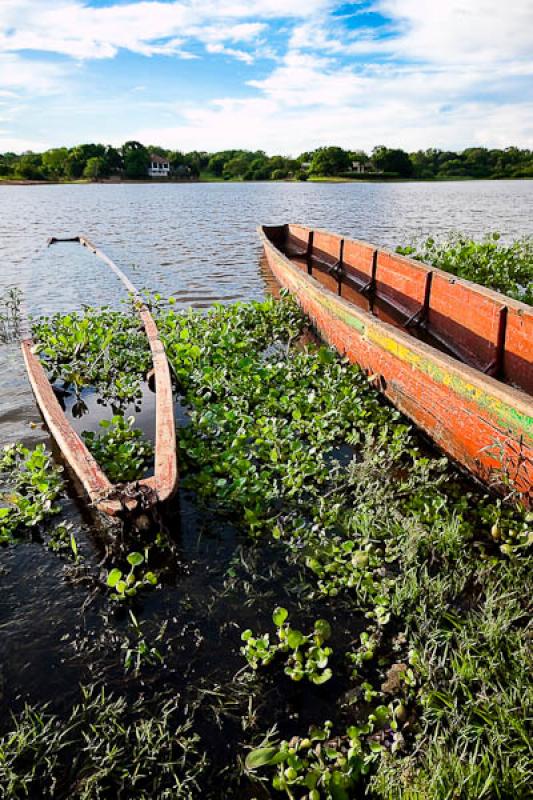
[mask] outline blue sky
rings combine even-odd
[[[336,144],[354,149],[383,144],[414,150],[434,146],[451,150],[473,145],[504,147],[512,144],[533,148],[533,1],[525,0],[375,0],[350,3],[309,0],[0,0],[0,151],[38,149],[93,140],[116,145],[133,138],[178,149],[258,148],[271,153],[295,154],[321,145]]]

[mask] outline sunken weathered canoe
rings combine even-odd
[[[364,369],[386,396],[454,459],[484,481],[505,492],[504,473],[527,506],[533,504],[533,308],[435,268],[364,242],[294,224],[278,226],[263,226],[259,229],[269,266],[280,284],[294,294],[322,338]]]
[[[39,358],[33,351],[33,342],[30,335],[22,340],[22,348],[29,379],[39,407],[50,432],[62,452],[65,459],[88,495],[91,502],[97,509],[111,516],[116,516],[125,511],[133,512],[140,508],[144,509],[166,501],[176,492],[178,481],[173,397],[170,371],[165,352],[154,319],[131,282],[115,263],[83,236],[67,240],[50,238],[49,245],[61,241],[74,241],[89,249],[118,276],[128,291],[137,301],[136,306],[147,336],[152,356],[156,393],[156,431],[154,475],[125,485],[112,485],[77,433],[70,424],[57,399]]]

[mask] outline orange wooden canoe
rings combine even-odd
[[[131,295],[138,300],[137,308],[148,339],[152,355],[156,392],[156,431],[154,476],[124,485],[112,485],[68,420],[57,399],[39,358],[33,351],[33,342],[30,336],[23,338],[21,346],[30,382],[39,407],[50,432],[68,464],[88,495],[91,502],[98,510],[115,517],[126,511],[133,512],[146,509],[171,498],[177,489],[178,479],[173,396],[170,372],[165,352],[152,316],[133,285],[115,263],[83,236],[66,240],[51,238],[49,244],[64,241],[78,242],[89,250],[115,272]]]
[[[295,224],[259,227],[268,263],[279,283],[293,293],[323,339],[365,370],[384,394],[455,460],[502,493],[508,491],[503,474],[527,507],[533,504],[533,308],[438,269],[363,242]]]

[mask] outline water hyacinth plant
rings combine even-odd
[[[2,492],[0,496],[0,543],[8,543],[26,530],[34,528],[50,516],[59,512],[57,501],[63,488],[63,481],[61,475],[62,469],[54,464],[51,456],[42,443],[30,450],[21,444],[8,444],[0,452],[0,477],[2,481]]]
[[[326,620],[320,619],[315,622],[312,633],[306,635],[297,629],[290,627],[287,621],[288,611],[282,607],[278,607],[273,611],[272,619],[277,628],[277,643],[270,643],[268,634],[255,638],[250,628],[242,632],[241,639],[245,643],[241,650],[249,664],[255,670],[261,665],[266,667],[280,652],[285,658],[284,673],[295,681],[306,679],[317,685],[327,682],[332,676],[332,670],[327,664],[333,650],[329,647],[324,647],[324,643],[331,637],[331,628]]]
[[[157,577],[154,572],[150,571],[139,573],[138,569],[145,561],[145,556],[138,552],[132,552],[128,554],[126,559],[130,567],[129,572],[123,573],[118,567],[113,567],[108,573],[106,582],[108,587],[114,590],[110,594],[111,600],[123,601],[135,596],[142,589],[146,587],[153,587],[157,585],[158,581]]]
[[[123,407],[142,398],[142,383],[152,366],[151,355],[148,341],[134,308],[125,313],[104,308],[98,309],[87,307],[83,313],[57,314],[47,317],[43,316],[33,321],[32,330],[35,347],[52,383],[60,380],[67,389],[71,388],[78,396],[85,387],[97,389],[101,397],[108,400],[116,407]]]
[[[500,234],[496,232],[486,236],[482,241],[476,241],[462,234],[458,233],[440,240],[432,237],[414,244],[397,247],[397,252],[420,260],[458,276],[495,290],[528,304],[533,304],[533,241],[531,237],[520,239],[508,244],[502,241]]]
[[[125,482],[140,479],[153,459],[154,449],[152,443],[147,440],[140,429],[134,427],[135,419],[132,415],[126,419],[120,415],[114,415],[111,420],[103,419],[99,424],[104,433],[98,434],[89,431],[82,433],[82,437],[89,450],[94,456],[112,483]]]

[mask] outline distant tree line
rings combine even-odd
[[[183,152],[152,146],[147,147],[136,141],[128,141],[119,148],[98,144],[84,144],[69,148],[54,148],[41,153],[27,152],[20,154],[8,152],[0,155],[0,177],[16,179],[57,181],[84,179],[95,180],[111,178],[147,179],[151,153],[168,159],[172,176],[179,179],[266,180],[296,179],[305,180],[310,177],[375,177],[437,179],[464,178],[520,178],[533,177],[533,151],[514,147],[502,149],[468,148],[460,152],[446,151],[434,148],[408,153],[401,149],[376,146],[370,154],[360,150],[349,151],[339,147],[321,147],[292,158],[279,155],[269,156],[263,151],[231,150],[209,153],[201,151]]]

